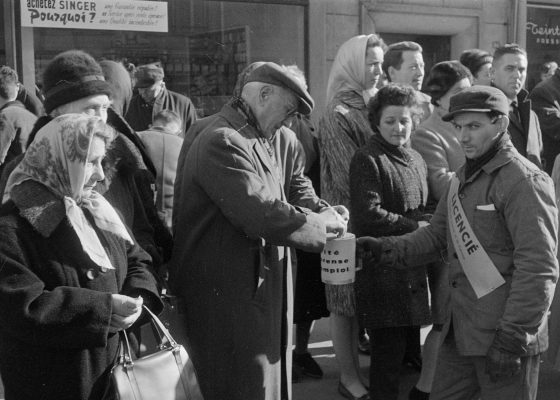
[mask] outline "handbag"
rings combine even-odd
[[[116,397],[121,400],[203,400],[198,381],[192,362],[184,347],[175,341],[158,317],[151,312],[147,307],[143,306],[151,319],[151,323],[158,338],[158,350],[154,353],[133,360],[130,345],[125,331],[120,331],[120,345],[119,356],[111,372],[111,381]]]

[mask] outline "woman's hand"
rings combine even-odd
[[[142,308],[143,300],[141,296],[135,298],[119,294],[112,294],[112,310],[109,331],[113,333],[128,328],[138,319],[142,312]]]

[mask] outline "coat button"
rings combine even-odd
[[[463,199],[467,196],[465,194],[461,193],[460,193],[458,197],[461,199]]]
[[[86,277],[90,280],[93,280],[95,277],[95,271],[92,269],[88,269],[86,273]]]
[[[451,284],[451,285],[453,288],[457,288],[457,282],[456,281],[452,281]]]

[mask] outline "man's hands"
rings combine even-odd
[[[380,260],[382,255],[382,240],[371,237],[365,236],[357,239],[356,245],[356,249],[357,257],[367,263],[373,262],[377,264]]]
[[[511,377],[518,374],[521,369],[521,356],[526,353],[525,349],[513,335],[498,329],[492,344],[487,352],[486,361],[486,371],[490,376],[490,380],[494,382]]]
[[[338,237],[342,237],[346,233],[349,216],[349,212],[346,207],[340,205],[330,207],[326,207],[320,210],[318,214],[322,219],[326,226],[327,233],[336,233]]]
[[[117,294],[112,294],[112,310],[109,331],[113,333],[122,330],[129,328],[139,317],[142,311],[143,300],[141,296],[134,298],[125,295]]]

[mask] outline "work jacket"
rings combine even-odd
[[[457,173],[460,183],[458,195],[468,221],[478,239],[506,283],[481,298],[477,297],[460,264],[448,229],[447,192],[441,199],[429,226],[398,238],[390,237],[383,238],[383,246],[386,250],[383,262],[391,264],[402,263],[409,267],[430,258],[438,259],[438,252],[446,253],[449,260],[449,281],[451,296],[451,318],[455,340],[459,354],[467,356],[480,356],[485,355],[494,338],[496,329],[500,329],[512,334],[527,351],[528,355],[540,354],[548,347],[547,315],[558,276],[557,241],[558,216],[555,200],[553,183],[547,174],[519,154],[508,139],[506,144],[496,155],[469,178],[465,179],[464,165]]]

